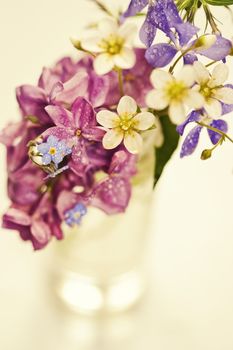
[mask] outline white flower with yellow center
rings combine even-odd
[[[108,110],[103,110],[98,112],[96,117],[99,124],[108,129],[106,133],[103,138],[103,147],[106,149],[114,149],[123,141],[126,148],[130,153],[135,154],[140,152],[142,148],[143,141],[140,132],[144,131],[149,129],[155,125],[155,118],[153,114],[149,112],[145,112],[137,113],[137,105],[134,99],[128,96],[123,96],[120,100],[117,109],[117,113],[112,112]]]
[[[147,96],[146,100],[148,106],[157,110],[162,110],[168,107],[168,113],[171,120],[174,124],[181,124],[185,119],[187,115],[186,110],[186,106],[193,109],[201,109],[204,103],[204,99],[202,95],[197,91],[190,89],[195,82],[195,76],[193,67],[190,65],[185,65],[182,69],[178,76],[176,78],[171,74],[165,71],[160,69],[156,69],[152,72],[151,77],[151,82],[155,89],[150,91]]]
[[[107,18],[99,22],[97,30],[94,35],[81,41],[81,47],[86,50],[98,54],[94,60],[94,68],[97,74],[102,75],[107,73],[111,71],[115,66],[122,69],[128,69],[133,67],[135,63],[136,59],[134,51],[132,47],[132,42],[136,32],[136,27],[133,25],[126,22],[123,25],[119,26],[115,20],[110,18]]]
[[[194,90],[199,91],[203,95],[205,102],[203,107],[204,107],[208,115],[213,118],[217,118],[221,116],[222,110],[221,102],[228,104],[233,104],[233,90],[228,87],[224,87],[222,84],[227,80],[229,73],[228,67],[222,63],[219,64],[213,69],[212,76],[207,69],[203,64],[199,62],[195,62],[193,66],[195,70],[196,74],[196,80],[198,84],[194,86]]]

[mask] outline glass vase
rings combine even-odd
[[[139,161],[137,175],[133,178],[131,199],[125,213],[110,216],[96,208],[88,208],[88,213],[82,222],[81,226],[65,231],[65,240],[56,243],[53,258],[53,287],[59,299],[75,312],[90,314],[123,311],[134,305],[142,296],[146,285],[143,259],[148,233],[148,224],[150,220],[150,213],[152,197],[154,164],[153,146],[149,152],[144,152]]]

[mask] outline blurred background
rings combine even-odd
[[[139,350],[143,349],[172,350],[233,350],[233,214],[232,210],[233,188],[233,145],[227,142],[213,154],[212,159],[204,162],[199,159],[200,153],[208,142],[203,133],[202,140],[195,155],[183,160],[179,160],[179,149],[167,166],[154,194],[153,217],[151,228],[151,239],[147,255],[147,267],[149,274],[149,289],[143,301],[130,312],[113,316],[94,318],[87,318],[75,315],[59,308],[48,288],[46,269],[51,247],[39,252],[33,252],[30,244],[26,244],[20,240],[16,232],[0,229],[0,350],[45,350],[49,349],[110,350],[116,349]],[[6,123],[19,118],[14,90],[16,86],[26,83],[35,84],[43,66],[50,66],[58,59],[67,54],[75,56],[76,53],[69,41],[70,37],[78,38],[87,22],[95,21],[102,16],[88,0],[70,0],[66,1],[44,0],[10,0],[6,1],[0,0],[0,38],[1,48],[0,63],[0,95],[1,107],[0,128],[4,127]],[[9,205],[6,192],[5,150],[1,144],[0,149],[1,158],[0,215]],[[233,26],[232,19],[228,11],[219,7],[215,12],[223,24],[223,31],[227,37],[231,38]],[[233,135],[233,114],[226,116],[230,126],[229,134]],[[126,6],[127,1],[114,1],[108,0],[106,4],[116,7],[121,3]],[[197,18],[204,23],[204,16]],[[233,81],[233,72],[229,81]]]

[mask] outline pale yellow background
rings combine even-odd
[[[233,190],[233,144],[225,143],[214,155],[213,159],[203,162],[199,160],[199,154],[207,139],[203,136],[202,143],[194,156],[180,161],[178,151],[169,164],[155,193],[154,214],[152,230],[153,234],[148,265],[151,275],[151,286],[144,304],[131,313],[110,319],[92,320],[72,317],[57,310],[52,299],[46,296],[46,282],[43,272],[49,249],[38,253],[33,253],[30,245],[20,242],[17,233],[1,229],[0,240],[0,350],[64,350],[112,350],[116,349],[139,350],[233,350],[233,212],[232,208]],[[14,92],[16,86],[25,83],[35,84],[43,65],[51,65],[58,58],[65,54],[75,54],[69,42],[69,36],[78,37],[81,29],[89,20],[96,20],[98,14],[87,0],[19,0],[0,0],[0,128],[12,119],[17,120],[18,116]],[[1,166],[0,209],[1,214],[7,207],[6,180],[4,150],[1,145]],[[225,32],[230,39],[233,32],[233,25],[227,12],[219,9],[216,13],[224,24]],[[228,115],[229,125],[233,136],[233,126],[232,115]],[[117,1],[107,1],[116,5]]]

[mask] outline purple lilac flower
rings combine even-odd
[[[74,207],[66,212],[65,213],[65,221],[69,227],[70,226],[80,225],[82,220],[83,216],[85,216],[87,212],[87,210],[86,206],[82,203],[77,203]]]
[[[67,155],[72,153],[72,149],[65,144],[64,140],[60,141],[56,137],[51,135],[52,136],[49,136],[46,142],[38,145],[37,149],[42,155],[42,163],[43,165],[47,165],[53,162],[56,166],[57,167],[60,162],[62,162],[63,158]]]
[[[72,105],[71,112],[60,106],[50,106],[46,107],[46,111],[56,126],[47,129],[41,136],[45,138],[52,135],[59,139],[64,141],[68,146],[72,147],[72,159],[69,164],[70,168],[80,176],[85,176],[89,163],[86,146],[90,142],[97,142],[101,141],[104,134],[104,130],[96,125],[97,124],[94,111],[91,105],[83,98],[79,96]]]

